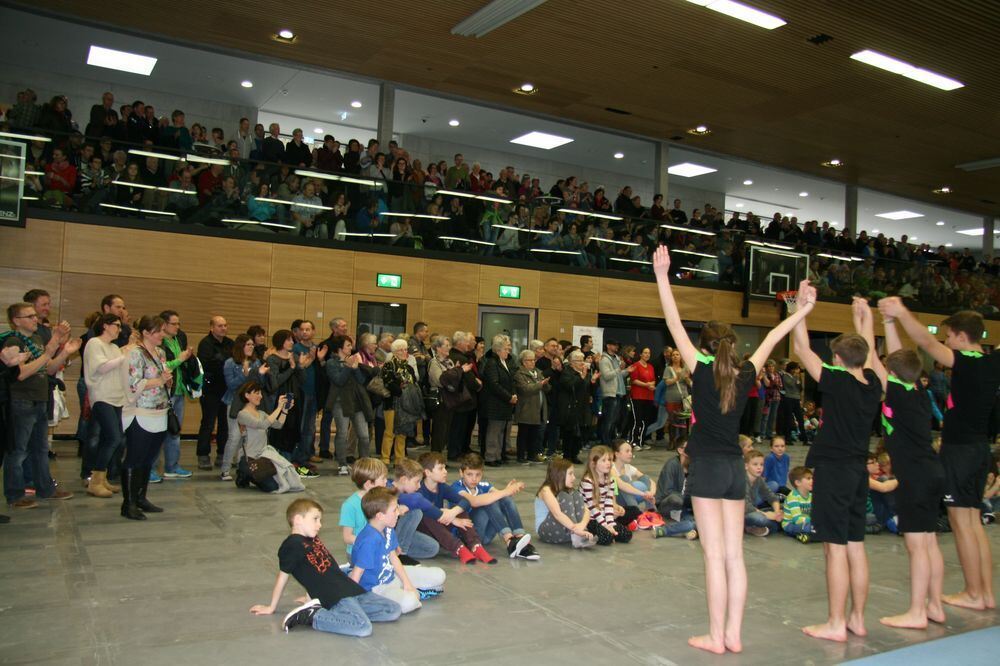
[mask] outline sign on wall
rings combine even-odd
[[[23,204],[22,200],[24,188],[26,146],[22,143],[4,139],[0,139],[0,225],[25,227]]]

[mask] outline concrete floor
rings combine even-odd
[[[167,481],[150,489],[150,498],[167,510],[140,524],[119,518],[117,500],[100,500],[81,493],[71,500],[17,513],[10,525],[0,526],[0,663],[89,664],[250,664],[303,663],[320,655],[340,664],[440,664],[528,663],[545,665],[591,663],[688,664],[828,664],[868,655],[1000,623],[1000,614],[948,609],[948,623],[922,632],[889,629],[878,624],[878,617],[904,610],[908,597],[907,559],[901,538],[883,534],[867,540],[871,577],[867,638],[836,644],[806,638],[799,627],[826,618],[822,549],[818,544],[804,545],[780,535],[745,541],[750,584],[742,654],[717,657],[687,647],[686,638],[707,628],[700,545],[680,539],[653,539],[649,533],[638,533],[631,544],[581,551],[539,544],[540,562],[502,560],[496,565],[461,566],[451,558],[435,561],[449,573],[445,594],[394,624],[378,625],[370,639],[352,639],[301,629],[285,635],[280,620],[302,591],[292,582],[274,617],[252,617],[248,607],[268,601],[276,572],[276,549],[287,532],[283,511],[293,496],[274,496],[236,488],[203,471],[189,481]],[[327,509],[323,538],[341,563],[344,554],[336,525],[340,502],[353,490],[348,478],[326,475],[306,482],[307,493]],[[516,498],[526,524],[533,524],[532,496],[543,478],[543,466],[489,469],[488,479],[501,483],[514,476],[525,481],[529,489]],[[68,489],[79,491],[75,442],[57,442],[54,475]],[[957,591],[962,579],[950,534],[941,537],[946,566],[946,590]],[[635,464],[654,475],[670,454],[659,450],[638,453]],[[184,441],[184,465],[194,470],[193,442]],[[1000,553],[1000,528],[988,527],[995,551]],[[790,447],[794,465],[805,457],[802,447]]]

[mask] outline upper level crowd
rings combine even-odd
[[[297,235],[308,238],[355,241],[523,259],[603,270],[649,272],[651,252],[661,243],[688,260],[677,268],[680,277],[742,286],[749,240],[757,239],[811,255],[810,276],[823,298],[898,294],[915,306],[971,308],[989,316],[1000,312],[1000,258],[981,262],[967,249],[959,252],[867,233],[835,228],[830,222],[806,221],[776,213],[764,220],[750,211],[728,213],[710,205],[686,210],[678,198],[668,203],[657,193],[648,207],[629,185],[605,189],[571,174],[546,188],[539,179],[508,165],[494,173],[456,153],[450,162],[419,159],[392,140],[384,151],[378,141],[341,143],[330,134],[319,144],[306,143],[299,128],[285,141],[278,124],[252,126],[248,118],[240,118],[234,131],[188,122],[182,109],[164,115],[140,100],[117,106],[113,93],[106,92],[85,119],[75,118],[62,95],[40,105],[31,89],[19,93],[15,104],[6,109],[0,129],[40,137],[27,142],[25,199],[65,209]]]

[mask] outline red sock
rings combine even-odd
[[[476,544],[471,551],[474,557],[487,564],[494,564],[498,561],[490,555],[481,544]]]
[[[456,552],[457,555],[462,564],[467,564],[477,559],[476,556],[466,546],[461,545]]]

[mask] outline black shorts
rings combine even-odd
[[[737,455],[704,455],[702,456],[692,456],[689,468],[688,481],[691,496],[710,499],[745,500],[747,487],[747,473],[743,458]]]
[[[966,508],[978,508],[981,504],[991,460],[990,448],[985,445],[944,445],[940,451],[940,458],[944,473],[944,502],[947,507]]]
[[[898,520],[899,532],[904,533],[936,532],[941,509],[941,502],[944,492],[944,472],[937,460],[923,465],[920,469],[898,477],[899,485],[895,493],[895,504]]]
[[[812,497],[811,519],[816,541],[844,545],[849,541],[858,542],[865,540],[866,508],[868,492],[868,475],[864,463],[850,461],[817,463],[813,471],[814,487]]]

